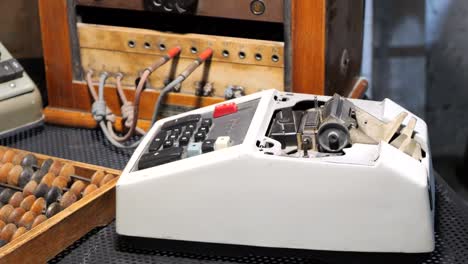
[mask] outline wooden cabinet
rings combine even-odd
[[[349,93],[353,84],[353,79],[358,76],[360,71],[363,27],[363,1],[331,0],[284,0],[284,23],[279,23],[281,32],[285,37],[280,40],[270,40],[250,38],[232,38],[228,36],[210,36],[209,32],[200,34],[202,40],[212,44],[219,49],[220,45],[233,45],[239,49],[228,50],[232,59],[221,58],[222,50],[216,50],[211,67],[211,77],[215,84],[217,91],[212,97],[197,97],[192,88],[194,81],[190,80],[180,93],[170,93],[165,103],[179,110],[186,110],[223,101],[223,90],[227,83],[236,84],[237,80],[247,79],[243,84],[246,88],[247,93],[262,89],[262,85],[287,91],[318,94]],[[130,100],[134,97],[133,80],[138,74],[137,67],[144,69],[147,65],[139,65],[150,58],[162,55],[156,50],[157,40],[166,32],[160,31],[146,31],[142,29],[132,29],[131,25],[120,25],[131,16],[137,16],[140,22],[145,17],[158,17],[157,12],[150,15],[144,9],[143,0],[125,1],[126,5],[115,5],[120,1],[50,0],[39,0],[39,5],[49,104],[45,111],[47,122],[71,126],[96,127],[90,112],[92,100],[84,80],[84,71],[90,68],[99,71],[132,69],[132,73],[128,75],[125,92]],[[140,110],[141,126],[148,127],[152,111],[159,94],[158,89],[147,89],[143,95]],[[118,21],[118,25],[95,26],[93,22],[83,22],[76,12],[80,7],[92,12],[95,17],[113,11],[112,19]],[[148,44],[156,48],[150,51],[130,50],[122,44],[127,42],[125,36],[139,37],[143,38],[153,36]],[[120,104],[114,84],[110,81],[105,90],[106,101],[114,113],[120,116]],[[120,34],[113,47],[103,47],[99,41],[90,39],[94,31],[99,30],[99,34]],[[150,80],[153,86],[160,87],[166,75]],[[253,27],[262,22],[268,27],[279,22],[266,22],[251,20]],[[247,59],[239,61],[238,50],[247,51]],[[110,3],[112,8],[103,8],[104,3]],[[186,34],[181,34],[182,41],[187,38]],[[188,43],[201,43],[192,39]],[[191,59],[188,52],[184,59]],[[188,16],[179,16],[184,20]],[[86,46],[91,43],[95,46]]]

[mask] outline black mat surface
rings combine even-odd
[[[340,254],[329,252],[313,252],[311,257],[307,259],[299,258],[273,258],[262,256],[253,256],[238,258],[218,256],[185,255],[172,252],[143,250],[135,250],[122,243],[116,250],[117,240],[114,223],[104,228],[94,230],[78,241],[50,262],[55,263],[183,263],[268,263],[272,264],[281,263],[417,263],[430,263],[468,263],[468,209],[444,181],[438,176],[436,191],[436,250],[431,254],[412,256],[389,254],[375,254],[364,257],[351,254]],[[52,126],[46,126],[41,129],[25,132],[13,137],[1,140],[0,144],[59,157],[119,169],[123,169],[132,152],[116,149],[106,142],[100,131]]]

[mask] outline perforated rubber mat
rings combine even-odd
[[[286,257],[282,258],[262,256],[233,257],[213,256],[191,255],[164,251],[144,250],[136,250],[123,243],[118,243],[114,223],[106,227],[93,230],[56,257],[50,263],[165,263],[265,263],[274,264],[287,263],[291,264],[302,263],[325,263],[329,264],[342,263],[418,263],[422,264],[463,263],[468,263],[468,209],[444,181],[438,176],[436,190],[436,248],[434,253],[419,255],[385,254],[362,254],[326,252],[312,252],[308,258],[296,258]],[[43,128],[26,132],[0,141],[4,145],[68,159],[119,169],[123,168],[131,155],[131,151],[117,149],[108,144],[100,131],[52,126],[47,125]]]

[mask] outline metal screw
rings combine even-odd
[[[347,72],[349,67],[350,61],[349,53],[347,49],[344,49],[342,53],[340,65],[340,70],[341,74],[346,75]]]
[[[263,1],[257,0],[255,0],[251,2],[251,7],[250,5],[251,11],[254,15],[261,15],[265,12],[266,8],[265,3]]]

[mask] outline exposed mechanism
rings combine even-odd
[[[329,101],[320,102],[315,98],[312,107],[304,110],[295,110],[295,106],[278,110],[273,119],[267,136],[279,141],[282,145],[284,155],[291,155],[295,157],[317,157],[333,155],[345,155],[343,150],[350,147],[354,144],[378,144],[382,141],[390,144],[416,159],[421,160],[424,154],[420,144],[414,138],[416,134],[414,131],[417,121],[413,116],[407,125],[402,124],[408,113],[402,112],[389,122],[385,122],[376,118],[364,110],[354,105],[351,101],[336,94]],[[295,143],[292,139],[294,136],[298,139]],[[299,101],[298,105],[304,103]]]
[[[193,246],[196,252],[215,243],[257,247],[376,252],[428,252],[434,249],[434,184],[426,123],[390,100],[379,102],[346,99],[336,95],[332,97],[285,93],[268,90],[157,121],[135,152],[119,179],[116,189],[117,212],[116,219],[117,233],[125,240],[156,239],[159,249],[177,250],[170,245],[183,244],[184,250]]]

